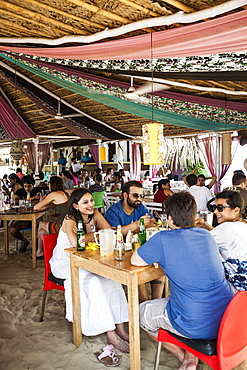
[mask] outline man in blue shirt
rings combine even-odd
[[[122,193],[122,199],[120,202],[112,204],[107,210],[105,214],[105,218],[111,226],[116,227],[121,224],[122,228],[122,232],[125,237],[129,229],[133,233],[138,233],[140,224],[140,218],[144,218],[144,222],[145,228],[153,227],[155,219],[153,217],[149,212],[146,207],[142,204],[143,192],[142,183],[133,180],[128,182],[123,186]],[[158,280],[158,279],[151,282],[152,292],[152,299],[161,298],[163,293],[164,287],[165,276]],[[148,299],[146,288],[144,283],[143,285],[139,286],[139,297],[140,303]]]
[[[216,338],[222,316],[233,295],[230,285],[226,280],[217,245],[210,233],[194,226],[197,208],[194,197],[186,191],[181,191],[166,199],[165,206],[168,219],[168,224],[171,230],[163,231],[155,235],[135,252],[130,260],[133,265],[142,266],[154,264],[156,267],[161,266],[169,280],[170,288],[170,297],[144,302],[140,306],[140,322],[142,327],[152,338],[156,339],[159,327],[182,336],[195,339],[205,339]],[[182,364],[179,369],[188,370],[195,370],[199,360],[193,355],[170,343],[163,343],[164,347],[178,357]]]

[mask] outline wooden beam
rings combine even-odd
[[[31,11],[27,9],[13,4],[3,0],[0,0],[0,6],[13,11],[26,15],[32,19],[33,18],[42,22],[46,23],[46,25],[49,24],[65,29],[73,34],[77,33],[79,34],[86,35],[90,34],[88,32],[76,27],[71,26],[64,23],[45,16],[37,12]]]
[[[11,29],[15,29],[21,31],[26,34],[29,35],[32,33],[33,34],[40,35],[40,32],[35,31],[31,29],[30,30],[25,27],[22,26],[12,21],[11,21],[1,18],[0,21],[2,25],[6,25],[7,27],[11,27]]]
[[[97,13],[97,15],[108,18],[112,20],[127,24],[132,22],[129,19],[125,18],[113,13],[107,11],[94,5],[92,5],[84,1],[80,0],[67,0],[74,4],[79,6],[94,13]]]
[[[156,13],[149,9],[145,8],[145,7],[133,2],[129,0],[117,0],[120,2],[126,5],[131,7],[132,8],[139,10],[146,15],[155,16],[153,17],[160,16],[160,14]]]
[[[5,10],[0,9],[0,12],[5,12],[2,14],[6,15],[6,14],[11,16],[13,20],[12,22],[14,22],[14,18],[19,18],[17,19],[23,20],[27,22],[35,24],[42,28],[43,29],[39,31],[35,31],[32,29],[27,29],[28,33],[37,34],[37,36],[41,35],[41,34],[47,37],[47,32],[42,32],[42,30],[47,31],[47,29],[45,29],[43,23],[38,22],[33,19],[27,18],[12,12]],[[57,33],[61,35],[62,34],[67,35],[67,33],[61,30],[56,28],[52,28],[52,30],[57,32]],[[50,32],[49,29],[48,32]],[[14,24],[16,24],[15,22]]]
[[[174,7],[179,9],[182,10],[187,13],[188,13],[196,11],[192,8],[191,8],[184,4],[176,0],[164,0],[162,1],[170,5],[174,6]]]
[[[28,2],[33,5],[44,8],[44,9],[57,13],[66,17],[67,18],[71,18],[80,22],[80,23],[89,25],[90,27],[94,27],[102,29],[105,29],[105,26],[102,25],[91,21],[77,16],[73,14],[63,11],[53,7],[46,4],[41,3],[40,1],[30,0],[25,0]]]

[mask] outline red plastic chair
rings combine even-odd
[[[44,235],[43,238],[44,260],[45,272],[43,292],[43,298],[41,310],[40,322],[44,321],[43,320],[45,306],[47,293],[48,290],[56,289],[59,290],[64,291],[64,279],[61,279],[57,278],[52,274],[49,261],[52,256],[53,250],[55,248],[58,234],[52,234],[48,235]]]
[[[183,349],[193,354],[215,370],[230,370],[237,366],[242,362],[247,359],[247,314],[246,310],[247,304],[247,291],[242,291],[235,294],[235,295],[229,304],[222,318],[217,339],[207,340],[188,339],[174,334],[162,329],[159,329],[157,341],[158,341],[158,345],[154,369],[157,370],[159,368],[159,364],[161,345],[162,342],[166,342],[174,344]]]

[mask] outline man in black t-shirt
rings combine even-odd
[[[35,182],[34,178],[30,175],[27,175],[22,178],[23,186],[23,188],[18,189],[16,192],[16,199],[25,199],[27,198],[27,194],[30,193],[30,199],[32,204],[35,204],[39,202],[42,197],[42,192],[40,188],[38,187],[34,187]],[[13,236],[18,239],[22,241],[21,246],[19,250],[20,253],[25,253],[27,249],[27,247],[30,243],[19,230],[23,230],[28,229],[32,227],[32,225],[31,221],[15,221],[10,227],[10,231]],[[38,222],[40,220],[37,220],[37,224]]]

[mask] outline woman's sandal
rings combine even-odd
[[[104,364],[106,366],[114,366],[112,367],[118,366],[121,362],[121,355],[117,355],[113,350],[114,346],[112,345],[107,345],[107,346],[103,348],[103,352],[101,353],[99,352],[95,352],[94,354],[100,362]]]

